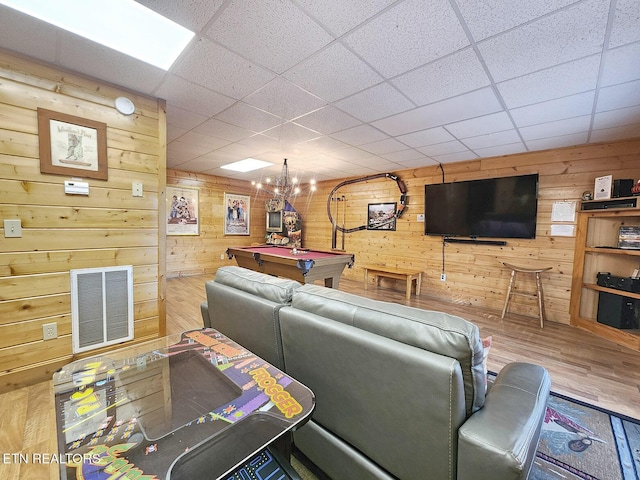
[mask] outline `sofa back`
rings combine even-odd
[[[451,358],[297,308],[284,307],[279,311],[285,370],[292,376],[309,387],[316,395],[316,408],[309,424],[293,434],[296,446],[331,478],[370,479],[407,479],[428,478],[456,479],[458,430],[466,419],[463,378],[459,362]]]
[[[214,328],[278,368],[284,370],[278,320],[278,312],[283,305],[289,305],[292,299],[293,291],[302,285],[294,280],[275,277],[235,266],[226,266],[218,269],[214,279],[205,284],[207,303],[202,307],[205,325]]]
[[[393,303],[377,301],[339,291],[310,284],[306,284],[293,293],[292,307],[313,313],[402,343],[454,359],[459,362],[464,382],[465,412],[468,417],[483,406],[486,392],[482,345],[477,326],[459,317],[441,312],[424,310]]]

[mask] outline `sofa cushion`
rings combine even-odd
[[[294,291],[292,306],[337,321],[413,346],[455,359],[460,363],[464,383],[466,413],[468,417],[483,406],[486,390],[483,363],[483,350],[477,326],[459,317],[441,312],[424,310],[393,303],[377,301],[335,290],[311,284],[307,284]]]
[[[274,302],[280,304],[291,304],[293,291],[302,285],[298,282],[293,280],[271,276],[266,274],[235,266],[226,266],[218,269],[215,276],[215,282],[220,283]]]

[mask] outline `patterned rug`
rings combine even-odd
[[[549,399],[536,456],[529,480],[572,480],[576,479],[619,480],[640,480],[640,421],[605,410],[558,394],[552,393]]]

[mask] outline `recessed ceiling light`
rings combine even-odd
[[[169,68],[191,40],[195,34],[182,26],[132,0],[55,0],[0,0],[0,3],[49,23],[165,70]]]
[[[255,159],[251,158],[246,159],[229,164],[221,166],[220,168],[230,170],[241,172],[247,172],[267,167],[274,165],[273,163]]]

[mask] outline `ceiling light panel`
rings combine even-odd
[[[57,0],[53,2],[46,0],[0,0],[0,3],[54,25],[165,70],[169,68],[194,36],[194,33],[132,0],[84,0],[80,2],[76,0]]]

